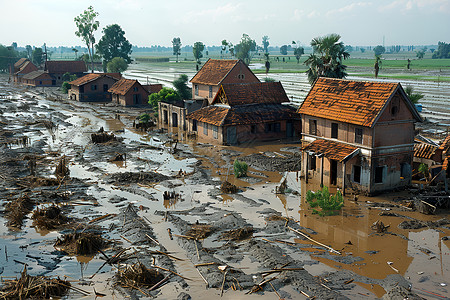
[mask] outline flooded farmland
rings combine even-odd
[[[109,104],[90,104],[58,99],[55,89],[30,89],[10,84],[4,75],[0,79],[0,146],[0,191],[2,198],[0,221],[0,275],[4,284],[21,276],[26,265],[27,274],[35,276],[60,277],[70,283],[67,299],[94,299],[102,295],[108,298],[208,299],[221,297],[225,299],[341,299],[410,298],[442,299],[449,297],[450,245],[450,222],[447,211],[437,211],[435,215],[424,215],[405,206],[402,201],[412,199],[418,190],[406,190],[374,197],[348,196],[340,215],[323,217],[314,214],[304,199],[307,190],[318,190],[318,185],[311,181],[307,186],[299,176],[299,144],[252,144],[239,147],[215,146],[184,138],[178,133],[179,143],[160,129],[142,133],[133,129],[133,121],[146,109],[127,109]],[[279,75],[289,96],[301,98],[309,89],[304,78],[296,76],[289,89],[289,75]],[[161,71],[154,75],[136,67],[127,73],[143,81],[172,81],[177,75]],[[433,97],[427,95],[423,106],[434,115],[447,113],[448,105],[431,105],[442,94],[440,86]],[[250,167],[248,177],[236,179],[231,171],[235,157],[247,162]],[[237,193],[229,193],[220,188],[225,180],[236,186]],[[92,138],[105,132],[112,137],[106,141],[94,143]],[[387,230],[378,233],[372,226],[378,221],[386,225]],[[151,282],[138,282],[139,274],[150,274]],[[37,209],[46,212],[47,219],[39,221]],[[285,193],[276,193],[277,188],[285,180]],[[0,297],[7,297],[10,291],[0,290]],[[14,213],[12,202],[19,208],[22,214]]]

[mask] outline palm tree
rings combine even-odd
[[[313,52],[304,63],[310,68],[307,71],[308,79],[311,84],[315,82],[317,78],[321,76],[333,78],[344,78],[347,76],[346,69],[347,66],[343,64],[343,60],[349,58],[350,54],[345,49],[344,43],[339,41],[341,36],[337,34],[329,34],[329,35],[314,38],[311,42],[311,46],[313,47]]]
[[[417,104],[421,98],[422,99],[424,96],[424,95],[420,93],[414,93],[414,88],[411,86],[406,86],[405,91],[406,95],[408,96],[412,103]]]

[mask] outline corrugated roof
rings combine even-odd
[[[44,70],[48,71],[48,73],[67,73],[65,72],[74,73],[83,73],[87,71],[87,69],[86,65],[84,61],[46,61],[45,65]]]
[[[195,111],[189,114],[187,118],[218,126],[245,125],[262,123],[273,122],[284,120],[290,120],[299,119],[298,115],[292,107],[280,104],[255,104],[253,105],[249,105],[233,107],[230,108],[216,105],[208,106]]]
[[[14,64],[14,68],[19,69],[26,61],[30,61],[26,58],[21,58]]]
[[[280,82],[260,82],[256,83],[230,84],[222,84],[212,103],[213,104],[224,103],[233,106],[262,103],[276,103],[281,104],[289,101],[284,89]]]
[[[377,82],[364,82],[320,77],[314,84],[298,111],[299,113],[322,118],[350,123],[358,125],[371,127],[392,95],[401,87],[399,83]],[[417,113],[416,118],[420,118]]]
[[[438,147],[425,143],[416,143],[418,144],[414,144],[414,157],[420,158],[431,159]]]
[[[308,151],[313,152],[317,155],[321,154],[330,159],[336,160],[341,162],[347,157],[351,154],[358,149],[358,148],[342,143],[334,141],[319,139],[317,139],[303,148],[304,151]]]
[[[110,77],[114,79],[118,80],[121,78],[121,74],[119,73],[90,73],[85,75],[70,82],[69,83],[69,84],[78,86],[83,85],[87,83],[91,82],[101,77],[105,76]]]
[[[239,60],[227,60],[209,59],[197,73],[190,81],[190,82],[198,84],[213,85],[219,85],[228,73],[238,64]]]

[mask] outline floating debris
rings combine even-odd
[[[238,241],[246,239],[252,236],[252,235],[254,231],[253,227],[248,226],[242,228],[230,230],[225,232],[221,235],[221,239],[224,240],[231,240]]]
[[[123,287],[131,287],[129,288],[143,287],[150,288],[164,279],[164,275],[155,269],[149,269],[144,265],[139,262],[132,265],[128,265],[123,269],[119,269],[116,275],[119,283]]]
[[[61,178],[69,175],[70,174],[70,170],[67,166],[68,161],[64,155],[60,160],[55,170],[55,174],[57,177],[61,177]]]
[[[192,225],[190,230],[186,233],[186,236],[189,236],[196,240],[199,240],[204,239],[210,235],[213,231],[211,225],[203,224],[195,224],[193,225]]]
[[[106,242],[100,235],[92,232],[80,231],[82,232],[77,232],[66,234],[56,240],[54,246],[63,250],[73,255],[91,255],[96,253],[105,246]]]
[[[238,189],[236,185],[234,185],[227,181],[224,181],[221,185],[221,187],[220,188],[223,193],[237,193],[238,191]]]
[[[100,143],[106,143],[112,141],[116,141],[116,137],[113,133],[109,134],[105,132],[101,131],[103,132],[95,133],[91,134],[91,138],[92,142],[97,144]]]
[[[62,214],[62,211],[60,207],[55,205],[52,205],[41,209],[37,208],[33,213],[32,218],[34,221],[33,223],[37,228],[50,230],[55,229],[67,223],[68,222],[68,218]]]
[[[8,222],[8,226],[19,228],[23,225],[23,220],[27,214],[31,212],[35,204],[35,203],[25,192],[22,196],[7,203],[5,209],[6,213],[6,217],[9,221]]]

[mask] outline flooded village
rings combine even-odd
[[[32,57],[13,57],[0,77],[0,299],[258,299],[450,299],[450,131],[450,69],[410,71],[385,67],[380,73],[403,76],[373,76],[373,66],[345,66],[337,59],[338,72],[325,65],[298,72],[282,70],[283,65],[296,65],[297,44],[290,49],[292,54],[271,54],[259,48],[253,58],[231,55],[229,43],[222,44],[223,52],[180,61],[173,38],[173,55],[166,59],[134,55],[123,69],[91,59],[50,59],[46,49],[39,64]],[[311,57],[322,50],[311,42]],[[438,76],[438,80],[405,76]],[[333,45],[344,48],[339,36]],[[332,71],[346,76],[330,75]],[[96,49],[101,52],[101,41]]]

